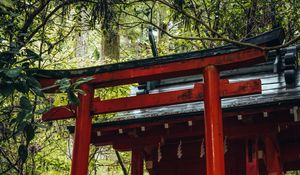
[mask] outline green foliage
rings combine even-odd
[[[25,162],[28,156],[28,151],[26,146],[24,145],[20,145],[18,150],[19,156],[22,162]]]
[[[147,26],[152,25],[157,28],[155,33],[159,55],[203,49],[225,44],[224,40],[212,40],[221,36],[238,41],[244,38],[269,30],[276,24],[281,24],[287,32],[287,41],[294,38],[299,34],[300,22],[299,5],[298,1],[276,0],[261,0],[255,8],[251,0],[236,1],[224,0],[211,1],[207,0],[195,1],[185,0],[165,1],[176,8],[173,8],[158,1],[117,1],[110,1],[96,0],[92,1],[54,0],[47,1],[15,0],[0,0],[0,138],[0,174],[69,174],[70,161],[72,141],[65,126],[74,125],[74,121],[64,121],[41,123],[41,115],[52,107],[69,103],[79,105],[78,94],[84,94],[79,85],[92,80],[92,77],[83,78],[73,83],[68,79],[62,79],[55,83],[62,93],[55,95],[44,94],[40,84],[32,74],[28,73],[28,69],[32,68],[53,69],[66,69],[114,63],[153,56],[152,55],[147,35]],[[97,174],[122,174],[111,148],[104,149],[92,147],[91,153],[95,152],[91,157],[90,170]],[[101,49],[102,29],[108,31],[117,30],[120,37],[120,60],[104,60]],[[132,85],[107,88],[97,90],[94,94],[104,100],[128,96]],[[85,44],[87,49],[84,58],[77,56],[76,51],[80,36],[87,33]],[[121,117],[116,114],[106,114],[94,118],[95,122],[109,120],[115,117]],[[128,154],[123,154],[126,165],[130,164]],[[251,8],[254,12],[250,15]],[[184,39],[175,38],[179,36]],[[276,11],[272,10],[272,6]]]
[[[76,81],[76,82],[72,84],[70,79],[64,78],[60,80],[57,80],[57,82],[55,84],[59,86],[59,90],[64,93],[67,93],[68,100],[69,100],[71,104],[78,106],[80,102],[78,97],[75,93],[83,94],[84,96],[85,92],[80,89],[79,86],[92,80],[94,78],[92,77],[84,77],[86,78],[81,78]]]

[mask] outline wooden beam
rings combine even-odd
[[[134,147],[132,150],[131,161],[131,175],[143,175],[144,163],[144,161],[143,148],[138,147]]]
[[[209,65],[215,65],[220,70],[227,70],[240,67],[247,66],[251,64],[257,63],[265,61],[266,56],[266,52],[264,51],[252,48],[226,54],[217,55],[203,58],[196,58],[185,60],[150,66],[139,67],[139,66],[130,69],[120,70],[109,72],[100,73],[93,75],[94,79],[88,82],[96,88],[105,87],[128,84],[133,83],[164,79],[197,74],[201,73],[203,68]],[[41,78],[39,81],[42,87],[48,89],[44,92],[49,92],[54,93],[58,87],[48,88],[54,85],[57,79],[46,79]],[[71,79],[73,82],[82,77],[74,77]]]
[[[199,122],[194,122],[193,126],[189,126],[185,123],[178,123],[170,124],[170,128],[166,129],[162,125],[158,126],[148,127],[146,131],[142,132],[135,129],[125,130],[124,134],[119,134],[115,131],[107,132],[101,136],[97,136],[96,132],[100,130],[102,129],[92,129],[92,144],[99,146],[109,145],[113,145],[115,149],[122,151],[130,150],[132,146],[137,145],[141,146],[144,145],[153,146],[157,146],[157,143],[160,142],[162,137],[166,139],[175,139],[193,137],[200,138],[204,137],[204,127],[203,122],[197,121]],[[224,135],[229,139],[239,139],[247,137],[256,137],[262,134],[276,134],[278,123],[262,123],[258,123],[250,124],[235,124],[224,124]]]
[[[154,107],[171,105],[185,103],[194,102],[203,100],[203,84],[197,82],[192,89],[179,90],[175,91],[166,92],[153,94],[148,94],[136,96],[102,101],[97,98],[94,99],[92,106],[91,113],[96,114],[100,114],[131,110],[136,109],[141,109]],[[229,83],[225,80],[221,80],[221,87],[222,87],[220,91],[221,97],[228,97],[244,95],[259,93],[261,92],[261,80],[252,80],[241,82],[233,83]],[[48,121],[65,119],[74,118],[76,115],[76,107],[69,105],[70,106],[55,107],[43,115],[43,120]]]
[[[283,106],[281,107],[277,107],[275,108],[273,107],[257,108],[249,110],[250,109],[240,111],[232,112],[223,112],[223,117],[228,118],[237,116],[237,114],[241,114],[246,117],[261,116],[261,120],[262,118],[262,112],[264,111],[268,111],[270,116],[266,120],[270,121],[271,120],[276,123],[281,123],[293,122],[292,116],[289,112],[290,107],[288,106]],[[134,122],[130,123],[125,123],[127,124],[121,127],[126,130],[127,129],[136,129],[142,127],[143,125],[146,129],[150,127],[162,125],[165,123],[174,124],[184,123],[188,123],[189,121],[193,121],[193,125],[203,119],[203,117],[200,113],[199,115],[193,116],[176,118],[176,120],[173,119],[175,118],[162,118],[158,119],[160,120],[148,122],[150,121],[141,121],[137,123]],[[112,132],[119,129],[120,127],[120,123],[122,123],[122,121],[121,120],[119,124],[118,120],[117,123],[112,125],[102,126],[98,128],[103,132]],[[286,117],[281,117],[281,116],[285,116]],[[262,121],[262,123],[266,123],[264,122]],[[74,131],[69,131],[72,132]]]
[[[143,137],[134,137],[126,135],[122,135],[124,136],[119,136],[118,139],[112,140],[109,138],[107,139],[110,139],[111,144],[115,150],[122,151],[127,151],[131,149],[134,149],[134,147],[137,147],[142,148],[146,146],[144,145],[150,145],[148,146],[156,145],[156,147],[161,140],[161,137],[159,136],[145,136],[145,138]],[[113,135],[112,137],[114,137]]]
[[[199,83],[196,83],[193,89],[180,90],[176,91],[166,92],[161,93],[151,94],[140,95],[132,97],[128,97],[116,99],[102,101],[100,100],[94,101],[93,108],[92,110],[94,114],[99,114],[115,112],[131,110],[136,109],[141,109],[155,107],[184,103],[193,102],[199,101],[203,99],[203,85]]]

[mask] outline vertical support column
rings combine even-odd
[[[75,131],[75,139],[73,148],[72,163],[71,171],[71,175],[87,175],[88,173],[88,167],[89,149],[91,137],[91,126],[92,122],[91,118],[90,113],[91,104],[94,93],[94,89],[89,86],[90,85],[84,84],[80,88],[87,94],[83,95],[79,95],[80,103],[77,113]]]
[[[220,88],[220,82],[219,73],[216,67],[211,65],[204,68],[204,89],[205,119],[204,117],[205,125],[205,134],[206,156],[206,167],[207,175],[225,175],[224,151],[223,136],[223,132],[222,113],[221,109]]]
[[[282,165],[280,159],[280,155],[278,145],[276,141],[276,140],[275,136],[266,136],[264,139],[265,144],[266,158],[266,164],[268,175],[281,175],[283,174],[283,170]]]
[[[136,147],[132,149],[131,166],[131,175],[143,175],[143,170],[144,166],[143,161],[144,163],[143,158],[143,149],[140,147]]]
[[[258,142],[256,138],[254,139],[247,139],[245,144],[246,148],[245,152],[246,154],[246,175],[259,175],[259,171],[258,158],[257,156],[258,152]]]

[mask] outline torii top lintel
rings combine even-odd
[[[59,79],[66,78],[70,78],[74,81],[79,78],[89,76],[93,76],[95,79],[89,82],[95,88],[142,82],[161,79],[201,73],[204,67],[211,64],[217,66],[219,70],[226,70],[250,65],[248,63],[256,63],[264,61],[265,53],[260,50],[241,47],[233,45],[226,45],[220,47],[198,51],[177,54],[145,59],[138,59],[138,60],[121,63],[71,70],[39,70],[33,69],[28,72],[38,78],[43,88],[49,87],[44,91],[52,93],[56,92],[57,88],[48,88],[51,86]],[[268,46],[272,46],[281,44],[284,38],[284,31],[280,28],[278,28],[255,37],[245,39],[244,42],[248,42],[254,44]]]
[[[121,69],[108,72],[99,73],[92,75],[94,79],[89,82],[94,88],[99,88],[119,85],[156,80],[198,74],[208,65],[215,65],[220,70],[227,70],[248,65],[265,61],[266,55],[264,51],[256,49],[251,48],[249,49],[245,49],[223,54],[201,58],[196,58],[179,61],[168,61],[166,64],[164,60],[159,60],[159,64],[155,64],[147,66],[137,66],[133,68],[125,69]],[[39,80],[43,88],[53,86],[57,79],[50,78],[40,78]],[[82,76],[77,76],[70,78],[75,81],[77,79],[82,78]],[[52,89],[47,89],[46,93],[47,92],[55,92],[55,88]],[[123,63],[113,65],[117,67],[121,67]],[[148,59],[141,61],[145,62],[153,61]]]

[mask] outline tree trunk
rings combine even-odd
[[[119,61],[120,57],[120,37],[118,31],[118,29],[111,27],[111,29],[104,30],[102,36],[101,53],[103,59],[104,57],[104,60],[112,60]]]
[[[87,15],[82,12],[81,13],[81,18],[79,22],[80,26],[81,24],[80,30],[76,38],[76,44],[75,55],[78,60],[78,65],[79,67],[83,67],[85,62],[84,60],[87,59],[87,50],[88,44],[87,46],[88,38],[88,28],[89,27],[85,26],[84,22],[83,22],[86,16]]]
[[[215,14],[213,28],[215,31],[218,31],[219,27],[220,19],[219,21],[220,15],[220,7],[221,1],[219,0],[216,2]],[[212,37],[216,37],[216,34],[214,33],[212,33]]]
[[[246,34],[247,37],[251,36],[251,33],[253,29],[255,26],[255,16],[257,9],[257,0],[252,0],[252,4],[250,8],[248,9],[247,18]]]

